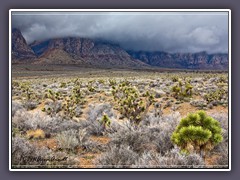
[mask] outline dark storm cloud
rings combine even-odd
[[[228,15],[224,12],[140,12],[80,12],[82,13],[66,12],[13,12],[12,19],[12,26],[20,29],[28,42],[30,43],[35,40],[42,40],[50,38],[72,36],[95,38],[101,38],[115,42],[128,49],[137,50],[142,50],[176,52],[193,52],[206,51],[210,53],[217,52],[228,52]]]

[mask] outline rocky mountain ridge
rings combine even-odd
[[[60,57],[55,54],[58,52],[66,52],[68,56],[66,59],[72,58],[72,62],[76,63],[96,66],[105,67],[136,67],[140,67],[147,66],[146,64],[140,61],[133,58],[124,50],[119,46],[108,43],[104,43],[90,39],[86,38],[72,37],[68,37],[64,38],[57,38],[44,41],[40,42],[35,42],[29,45],[40,59],[52,59],[57,58],[55,59],[63,58],[63,56]],[[51,53],[54,51],[55,55]],[[65,61],[66,64],[68,64],[68,62]]]
[[[206,52],[192,53],[170,53],[158,51],[157,52],[137,51],[128,51],[118,45],[106,41],[77,37],[71,37],[57,38],[40,41],[36,41],[28,45],[20,30],[16,29],[12,29],[12,62],[24,62],[38,64],[72,64],[87,65],[95,67],[108,68],[148,68],[155,67],[185,69],[203,69],[224,70],[228,70],[228,54],[223,54],[219,53],[213,54],[207,54]]]
[[[37,57],[35,53],[31,48],[31,47],[27,45],[27,43],[20,30],[16,29],[12,29],[12,60],[20,60],[33,59]]]
[[[213,69],[224,70],[228,69],[228,54],[224,53],[207,54],[207,52],[189,53],[174,53],[160,52],[162,51],[157,52],[135,51],[128,51],[128,52],[132,57],[140,60],[152,66],[159,67],[171,68],[188,69]]]

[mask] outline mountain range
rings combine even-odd
[[[49,64],[76,64],[102,68],[148,68],[155,67],[181,69],[195,69],[228,70],[228,54],[222,53],[208,54],[207,52],[191,53],[172,53],[162,52],[161,50],[152,52],[148,51],[137,51],[127,50],[117,44],[103,40],[86,38],[76,37],[55,38],[42,41],[35,41],[30,44],[28,44],[19,29],[12,29],[12,62],[15,63]]]

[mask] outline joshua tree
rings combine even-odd
[[[146,114],[147,113],[150,106],[154,101],[154,97],[150,93],[146,93],[143,98],[141,97],[139,92],[136,87],[132,86],[131,86],[130,82],[126,81],[124,81],[124,82],[118,85],[118,87],[113,86],[112,89],[112,93],[114,97],[114,101],[115,99],[119,105],[119,110],[121,114],[130,119],[132,123],[138,124]]]
[[[102,119],[100,121],[101,124],[104,128],[105,129],[110,126],[111,122],[111,121],[107,114],[104,113]]]
[[[222,130],[219,122],[211,117],[206,115],[207,114],[203,111],[198,111],[198,112],[191,114],[190,114],[185,118],[181,119],[181,120],[175,131],[173,133],[171,138],[172,142],[178,146],[182,149],[182,151],[189,153],[194,152],[199,153],[204,156],[205,153],[213,149],[214,146],[221,142],[223,138],[221,134]]]
[[[175,97],[177,99],[183,99],[185,97],[191,97],[193,93],[192,90],[193,86],[188,82],[184,82],[184,85],[183,82],[179,80],[177,85],[173,86],[171,90],[172,92],[173,97]]]

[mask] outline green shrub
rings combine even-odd
[[[198,112],[191,114],[190,114],[185,118],[181,119],[181,120],[175,131],[173,133],[171,137],[172,142],[181,148],[182,151],[187,153],[194,152],[199,153],[203,155],[207,152],[213,149],[217,144],[221,142],[223,138],[221,132],[222,134],[222,129],[219,122],[211,117],[206,115],[207,114],[203,111],[198,111]]]

